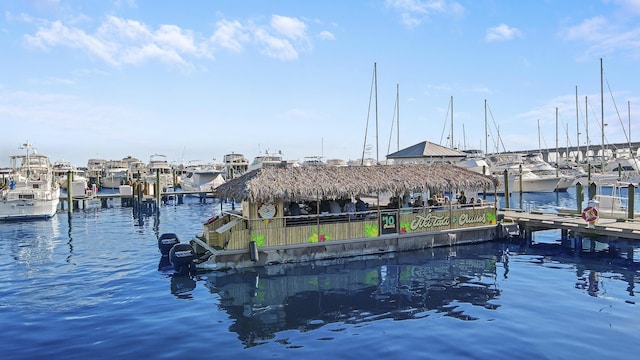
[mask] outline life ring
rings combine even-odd
[[[588,206],[583,210],[582,214],[582,218],[586,221],[590,223],[595,222],[598,218],[598,209],[592,206]]]

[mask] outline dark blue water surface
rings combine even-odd
[[[200,273],[194,277],[179,277],[163,269],[156,240],[161,233],[173,232],[185,243],[202,232],[202,222],[220,211],[221,204],[210,199],[206,205],[194,200],[178,205],[163,205],[159,215],[133,216],[132,209],[119,207],[61,212],[49,221],[0,223],[0,323],[3,329],[0,350],[3,359],[56,359],[187,358],[216,359],[239,355],[243,358],[368,359],[378,358],[517,359],[635,358],[640,350],[640,306],[636,287],[640,274],[640,251],[634,243],[603,244],[584,240],[582,251],[561,246],[559,231],[535,233],[533,244],[516,240],[294,266],[278,266],[227,273]],[[561,194],[539,194],[512,199],[526,209],[575,205],[575,191]]]

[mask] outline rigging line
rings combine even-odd
[[[570,139],[569,134],[568,123],[566,122],[564,123],[565,127],[565,135],[567,139],[567,143],[568,147],[573,147],[572,143]]]
[[[605,143],[609,144],[610,148],[612,147],[615,150],[617,150],[617,146],[613,145],[615,144],[610,144],[606,134],[604,136]],[[604,130],[602,127],[602,123],[601,121],[597,123],[601,132],[601,133],[605,131]],[[594,113],[594,117],[597,119],[598,115]],[[593,113],[593,106],[590,107]],[[589,100],[588,98],[589,104],[591,104],[590,99]],[[604,154],[601,155],[604,156]],[[606,127],[606,122],[605,125]]]
[[[396,118],[396,114],[398,106],[398,103],[396,99],[394,106],[393,114],[392,118],[391,129],[389,137],[388,147],[387,150],[387,154],[391,153],[390,152],[390,148],[393,134],[394,125]],[[388,161],[388,159],[384,161]]]
[[[365,132],[363,148],[361,160],[361,164],[359,165],[364,165],[364,159],[366,148],[368,129],[370,116],[372,99],[373,97],[374,86],[375,74],[375,69],[374,72],[372,76],[372,81],[371,85],[369,101],[367,115],[366,121]]]
[[[541,133],[542,142],[544,143],[544,147],[545,149],[549,149],[549,146],[547,145],[545,137],[544,138],[544,133]]]
[[[445,129],[447,128],[448,119],[449,115],[450,104],[447,109],[447,111],[445,117],[445,122],[444,122],[442,131],[441,136],[439,143],[439,145],[442,145],[442,141],[444,136]]]
[[[490,107],[488,106],[487,106],[493,123],[496,130],[498,134],[496,142],[496,147],[498,150],[499,153],[499,145],[502,145],[504,153],[505,151],[506,153],[506,148],[503,143],[501,138],[499,135],[499,128],[496,123]]]
[[[617,105],[609,84],[608,79],[607,82],[607,86],[609,90],[610,96],[611,96],[614,107],[619,120],[624,134],[626,139],[630,147],[630,140],[627,134],[627,132],[622,121]]]
[[[587,123],[587,119],[585,118],[585,114],[583,111],[581,106],[578,106],[578,108],[579,114],[583,121],[583,125],[585,126],[585,129],[588,128]],[[586,139],[585,141],[585,145],[587,143],[588,139]],[[578,132],[580,131],[578,128]],[[580,134],[582,134],[581,132]]]

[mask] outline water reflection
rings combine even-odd
[[[595,297],[600,296],[603,282],[608,279],[627,282],[627,294],[635,298],[635,283],[639,278],[637,274],[640,269],[640,264],[637,260],[639,248],[637,242],[618,239],[596,239],[586,238],[578,239],[570,237],[564,240],[558,240],[550,242],[538,242],[534,241],[529,243],[523,240],[515,240],[505,245],[508,253],[522,255],[534,255],[539,256],[541,266],[552,266],[552,264],[563,264],[575,267],[576,273],[576,289],[583,290],[589,295]],[[509,261],[505,261],[505,268]]]
[[[284,265],[225,273],[203,273],[200,278],[211,291],[219,296],[220,309],[226,312],[233,322],[229,330],[236,333],[245,346],[251,347],[275,338],[277,333],[286,330],[307,331],[332,323],[356,324],[384,319],[402,320],[444,315],[465,321],[486,320],[494,317],[488,313],[502,306],[500,296],[504,290],[499,286],[500,280],[508,278],[510,267],[526,264],[574,272],[576,281],[566,285],[569,291],[572,287],[590,297],[629,297],[626,303],[634,303],[636,275],[640,267],[634,256],[637,245],[618,241],[613,244],[591,244],[592,240],[585,239],[577,250],[559,239],[546,242],[527,242],[522,239],[516,239],[506,242],[495,242],[448,248],[437,248],[429,251],[390,254],[386,257],[362,258],[304,265]],[[615,294],[607,282],[627,282],[627,294]],[[524,280],[516,278],[509,282]]]
[[[476,320],[475,316],[463,309],[465,304],[486,309],[494,309],[498,306],[490,302],[501,293],[495,284],[497,256],[476,254],[498,254],[496,243],[489,243],[470,247],[432,249],[427,252],[401,253],[389,256],[302,266],[274,266],[226,274],[210,273],[206,275],[206,286],[220,297],[220,306],[235,321],[229,330],[237,333],[245,346],[254,346],[265,340],[273,338],[277,332],[289,329],[304,331],[335,322],[358,323],[389,318],[397,320],[425,317],[436,312],[463,320]]]
[[[45,263],[50,261],[56,247],[60,242],[60,220],[57,214],[50,219],[29,221],[29,220],[12,222],[8,225],[2,224],[10,229],[3,234],[4,239],[8,244],[12,258],[18,263],[23,264],[29,269],[33,265]]]

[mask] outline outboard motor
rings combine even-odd
[[[171,248],[169,252],[169,258],[170,262],[173,267],[176,274],[183,275],[188,275],[194,272],[195,267],[194,260],[194,253],[193,249],[190,244],[182,243],[178,243]]]
[[[180,243],[180,242],[176,234],[172,233],[164,233],[159,237],[158,242],[158,246],[162,256],[168,256],[171,249],[174,245]]]

